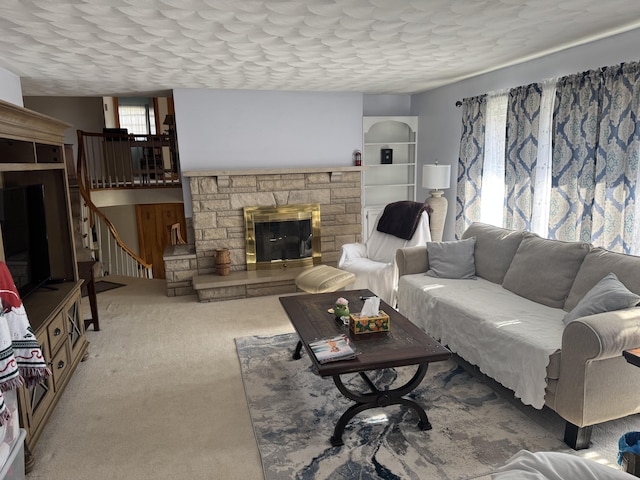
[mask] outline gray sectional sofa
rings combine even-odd
[[[640,346],[640,257],[613,253],[586,243],[549,240],[525,231],[513,231],[475,222],[465,232],[461,241],[430,244],[397,250],[396,258],[399,273],[398,292],[398,310],[412,321],[483,372],[510,389],[525,403],[539,409],[546,405],[566,420],[565,442],[576,449],[588,448],[592,425],[640,412],[640,368],[629,364],[622,355],[622,351]]]

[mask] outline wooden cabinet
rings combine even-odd
[[[24,300],[24,306],[52,375],[44,383],[28,389],[24,387],[18,391],[20,418],[20,424],[27,432],[25,443],[26,464],[29,466],[34,460],[31,453],[72,374],[87,352],[88,343],[84,335],[84,325],[81,307],[81,289],[82,281],[61,283],[46,289],[39,289]]]
[[[82,281],[78,279],[69,191],[65,162],[64,131],[70,125],[52,118],[0,100],[0,187],[21,186],[39,184],[44,185],[45,214],[46,220],[51,277],[58,281],[54,284],[36,290],[23,300],[29,320],[53,375],[41,384],[29,389],[23,387],[18,391],[20,426],[26,430],[25,449],[27,468],[33,460],[31,453],[59,399],[80,361],[86,356],[88,344],[84,334],[84,324],[81,309],[81,291]],[[5,260],[2,230],[0,224],[0,260]]]
[[[364,168],[362,185],[363,191],[362,215],[363,223],[363,242],[366,240],[379,214],[387,203],[404,200],[416,200],[416,185],[418,117],[414,116],[372,116],[363,118],[363,164]]]

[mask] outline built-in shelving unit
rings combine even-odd
[[[72,218],[68,182],[65,168],[64,145],[64,131],[70,126],[66,123],[0,100],[0,187],[21,186],[36,184],[44,184],[47,231],[51,277],[58,281],[47,289],[39,289],[24,299],[24,308],[53,375],[42,384],[31,388],[21,387],[18,392],[20,424],[26,431],[25,452],[27,471],[33,460],[32,451],[59,399],[80,361],[86,356],[88,344],[84,332],[84,324],[81,309],[81,284],[78,274],[73,237]],[[5,259],[0,226],[0,261]]]
[[[417,146],[418,116],[368,116],[363,118],[363,166],[365,166],[362,185],[363,191],[363,242],[373,227],[378,215],[386,204],[396,201],[416,199]],[[391,155],[387,154],[390,149]]]

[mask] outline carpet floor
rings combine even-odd
[[[200,304],[195,296],[167,297],[165,280],[156,279],[148,280],[111,276],[109,280],[127,285],[100,294],[97,298],[101,331],[86,331],[89,347],[89,358],[78,366],[44,429],[34,450],[35,464],[27,479],[50,480],[257,480],[263,477],[261,463],[246,404],[235,346],[234,337],[254,334],[269,335],[293,330],[276,296]],[[84,317],[90,316],[88,300],[85,296],[82,301]]]
[[[165,280],[143,280],[112,276],[109,280],[127,285],[98,295],[101,331],[86,331],[90,357],[78,366],[43,431],[34,450],[35,465],[27,480],[156,480],[189,478],[195,480],[258,480],[264,477],[262,459],[266,458],[258,432],[254,407],[249,410],[234,338],[257,336],[263,339],[294,331],[276,296],[199,304],[196,296],[167,297]],[[429,474],[432,462],[447,479],[461,470],[445,465],[440,458],[455,463],[454,455],[478,471],[460,472],[468,477],[516,452],[497,444],[495,452],[468,454],[473,440],[463,424],[466,418],[479,429],[475,405],[503,408],[506,403],[529,419],[537,433],[539,425],[560,442],[565,424],[551,411],[528,408],[512,397],[512,393],[483,379],[479,380],[494,391],[483,390],[495,400],[481,397],[460,407],[461,421],[449,426],[445,421],[447,396],[457,396],[458,382],[465,376],[460,372],[453,375],[440,399],[428,397],[428,414],[434,430],[419,432],[411,415],[393,422],[365,425],[360,417],[343,436],[349,446],[357,444],[351,465],[373,457],[364,451],[363,438],[386,439],[395,436],[394,448],[400,448],[407,437],[405,460],[411,458],[413,467],[424,462],[409,451],[432,437],[447,441],[445,452],[432,447],[433,460],[425,459],[419,479],[439,479]],[[295,478],[294,465],[303,467],[329,448],[328,439],[333,423],[326,417],[342,411],[344,404],[328,407],[313,413],[315,429],[307,434],[315,443],[310,446],[305,438],[287,445],[291,452],[270,459],[280,461],[280,478]],[[615,463],[618,437],[625,432],[640,429],[640,415],[595,426],[592,447],[577,454],[606,463]],[[318,378],[308,371],[309,360],[304,356],[295,367],[298,382],[289,391],[291,431],[297,430],[297,418],[302,412],[300,394],[308,390],[303,385]],[[390,450],[383,441],[376,457],[381,465],[395,465],[382,454]],[[282,366],[262,364],[265,377],[273,376]],[[329,472],[330,457],[316,461],[321,472]],[[281,349],[287,359],[293,346],[287,340]],[[87,297],[81,299],[85,317],[90,315]],[[284,398],[265,387],[264,393],[275,400]],[[327,380],[328,394],[336,394],[332,380]],[[536,441],[549,442],[547,435],[535,435]],[[429,387],[439,384],[427,378],[422,385]],[[428,374],[435,376],[439,370],[433,365]],[[509,438],[511,426],[502,422]],[[389,416],[404,415],[399,408]],[[382,437],[378,430],[393,429]],[[369,436],[362,435],[369,428]]]

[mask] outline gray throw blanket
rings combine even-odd
[[[426,210],[429,214],[431,209],[426,203],[410,201],[400,201],[387,204],[378,222],[377,230],[383,233],[390,234],[402,239],[409,240],[413,237],[419,223],[422,212]]]

